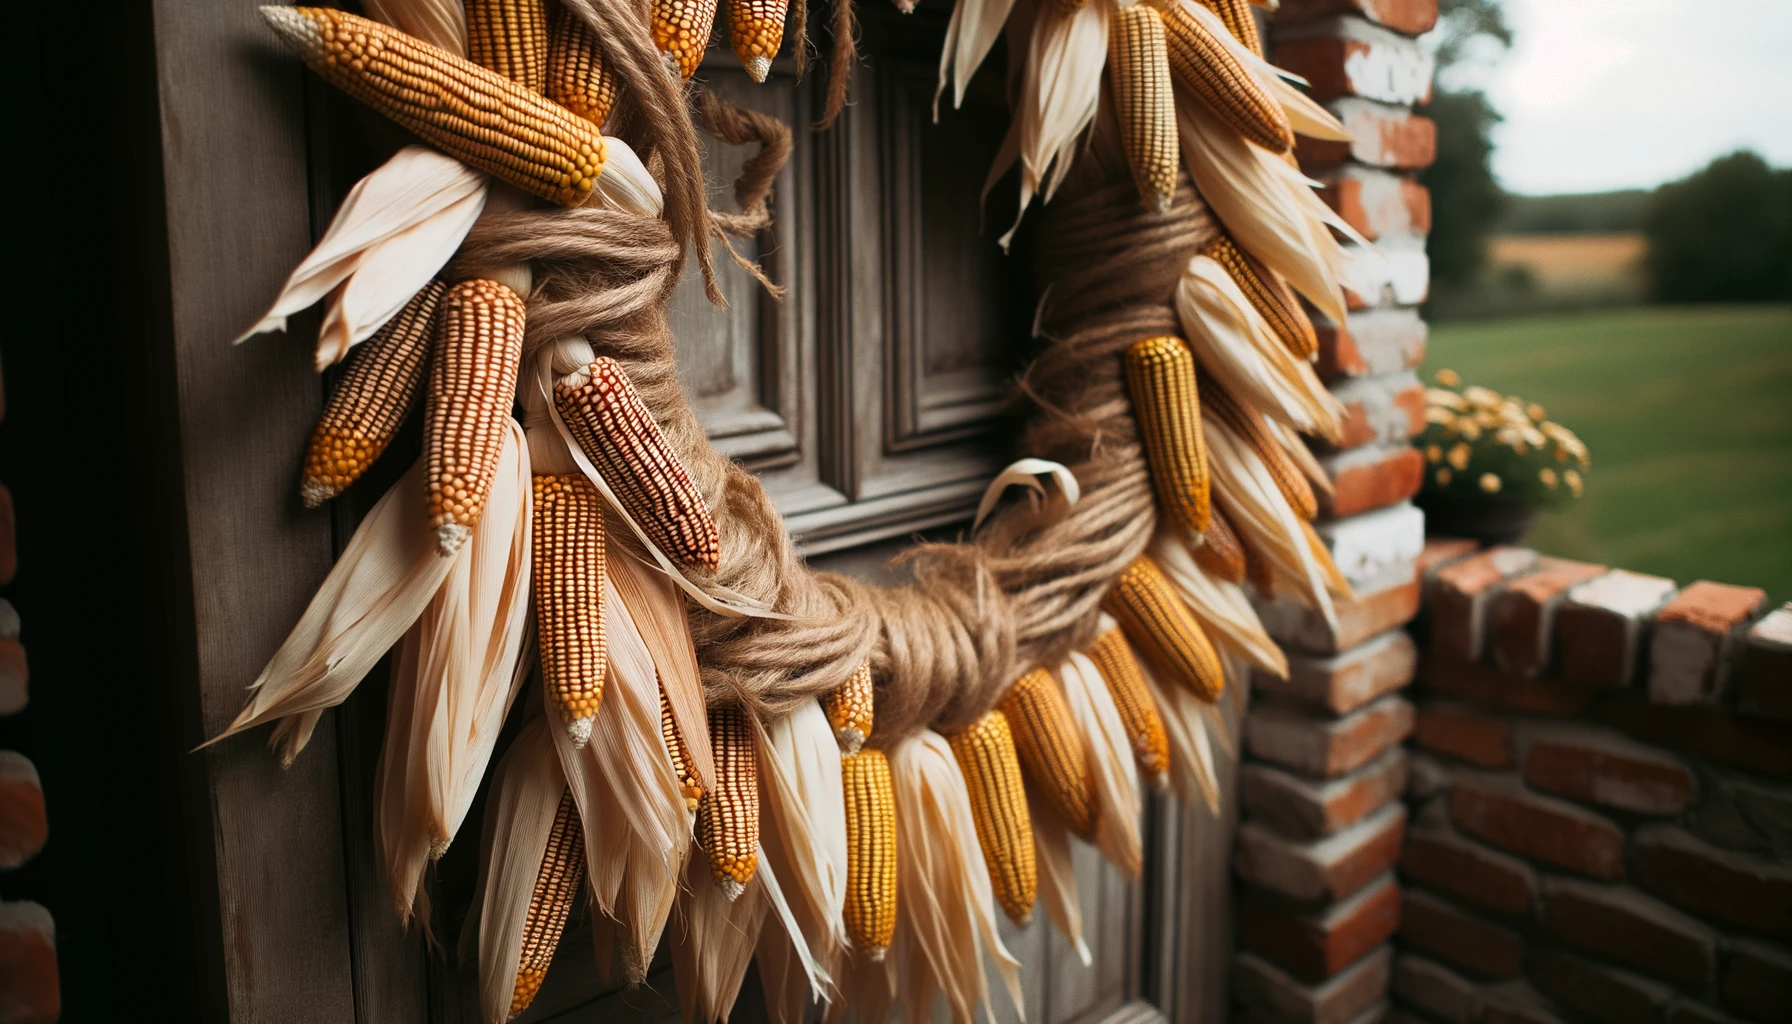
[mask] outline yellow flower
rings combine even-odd
[[[1502,484],[1500,478],[1495,474],[1490,472],[1482,474],[1478,482],[1481,490],[1490,494],[1498,492],[1501,488]]]
[[[1549,489],[1555,489],[1558,485],[1558,476],[1555,470],[1546,467],[1539,471],[1539,477],[1542,483]]]
[[[1471,386],[1463,391],[1463,396],[1470,404],[1489,410],[1497,410],[1504,404],[1504,398],[1499,393],[1481,386]]]
[[[1456,416],[1450,409],[1438,406],[1427,406],[1425,417],[1427,422],[1449,427],[1455,424]]]
[[[1546,411],[1544,407],[1536,403],[1530,403],[1526,409],[1528,416],[1534,421],[1540,422],[1546,419]]]
[[[1465,470],[1471,458],[1472,450],[1469,445],[1459,442],[1451,448],[1448,454],[1448,462],[1458,471]]]
[[[1456,425],[1457,430],[1462,437],[1471,441],[1479,438],[1482,429],[1473,419],[1463,418]]]
[[[1459,386],[1461,382],[1460,376],[1454,371],[1446,368],[1436,372],[1434,378],[1438,383],[1451,388]]]
[[[1428,462],[1435,464],[1441,461],[1443,457],[1441,447],[1437,445],[1431,445],[1426,447],[1425,452]]]
[[[1447,486],[1450,482],[1452,478],[1452,471],[1447,467],[1440,467],[1435,474],[1435,479],[1439,486]]]
[[[1564,472],[1564,479],[1574,497],[1578,498],[1582,495],[1583,487],[1583,481],[1579,473],[1571,469]]]
[[[1554,456],[1557,461],[1565,462],[1570,458],[1569,453],[1566,448],[1558,447],[1554,451]]]
[[[1451,391],[1428,387],[1425,391],[1425,398],[1428,406],[1440,406],[1464,412],[1468,407],[1468,403],[1459,395]]]

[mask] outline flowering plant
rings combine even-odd
[[[1587,448],[1570,429],[1547,419],[1543,406],[1477,386],[1462,387],[1459,375],[1445,368],[1434,376],[1438,386],[1426,389],[1426,427],[1413,441],[1427,459],[1423,494],[1464,500],[1515,501],[1534,507],[1556,507],[1581,496],[1590,459]]]

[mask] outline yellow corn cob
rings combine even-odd
[[[582,831],[569,789],[562,794],[538,871],[526,916],[509,1017],[513,1019],[524,1011],[536,996],[552,960],[585,873],[585,852]]]
[[[1049,671],[1037,667],[1018,678],[998,705],[1008,721],[1019,758],[1027,776],[1038,786],[1040,795],[1058,812],[1072,832],[1087,839],[1094,834],[1097,817],[1093,778],[1084,740],[1073,719],[1065,699]]]
[[[1169,759],[1168,736],[1162,717],[1122,631],[1116,628],[1105,631],[1091,644],[1086,653],[1099,670],[1112,696],[1133,748],[1138,766],[1159,789],[1168,781]]]
[[[709,42],[716,10],[716,0],[650,0],[650,28],[655,44],[673,63],[684,80],[689,80],[700,65]]]
[[[1318,350],[1317,336],[1311,320],[1287,283],[1238,246],[1223,232],[1203,250],[1203,254],[1213,259],[1223,267],[1288,350],[1299,359],[1311,359]]]
[[[512,290],[496,281],[477,279],[458,283],[447,291],[438,320],[423,438],[429,513],[443,553],[450,554],[458,549],[482,514],[500,455],[503,423],[511,414],[524,330],[524,303]]]
[[[893,784],[888,760],[882,750],[867,748],[841,758],[848,847],[847,893],[844,908],[845,922],[851,942],[873,961],[882,961],[893,937],[897,914],[898,854]]]
[[[730,44],[752,79],[763,83],[781,46],[789,0],[728,0]]]
[[[1141,652],[1157,671],[1180,682],[1206,701],[1215,702],[1224,688],[1223,667],[1202,629],[1155,561],[1142,554],[1125,569],[1103,599],[1102,607],[1115,617],[1134,647]]]
[[[822,698],[822,705],[844,754],[855,754],[871,736],[875,710],[875,696],[870,665],[865,662],[844,683]]]
[[[711,789],[703,794],[697,811],[696,838],[707,855],[713,876],[727,899],[736,900],[756,871],[760,821],[757,759],[750,725],[744,710],[737,706],[709,708],[708,719],[717,777]]]
[[[1213,380],[1203,375],[1200,386],[1205,402],[1204,412],[1226,425],[1258,455],[1274,479],[1279,490],[1292,508],[1302,519],[1311,520],[1317,515],[1318,507],[1316,497],[1306,476],[1276,439],[1270,435],[1260,413],[1247,409]]]
[[[992,709],[967,729],[947,738],[965,779],[976,831],[996,897],[1013,923],[1024,925],[1030,916],[1037,894],[1037,867],[1031,822],[1016,748],[1008,721],[1002,711]]]
[[[604,504],[595,487],[581,473],[533,476],[533,529],[531,545],[540,668],[549,695],[576,746],[584,746],[602,697],[607,661],[605,624],[602,603],[605,575]]]
[[[694,771],[692,758],[686,740],[678,726],[663,685],[660,690],[662,740],[676,775],[688,810],[697,811],[704,794],[704,790]]]
[[[421,137],[448,155],[534,195],[565,206],[584,205],[603,170],[606,150],[602,134],[587,121],[519,84],[375,21],[329,8],[263,6],[263,15],[319,76]]]
[[[1142,3],[1114,12],[1110,26],[1108,68],[1125,152],[1140,194],[1151,207],[1161,213],[1169,210],[1175,190],[1180,161],[1178,132],[1163,23],[1156,9]]]
[[[1179,5],[1172,5],[1163,13],[1169,65],[1175,79],[1243,137],[1277,154],[1290,151],[1294,142],[1292,129],[1284,111],[1219,39]]]
[[[425,370],[434,316],[447,285],[433,280],[374,335],[351,350],[340,379],[316,425],[308,450],[301,483],[301,495],[306,507],[315,507],[336,496],[362,475],[383,452],[402,423]]]
[[[556,403],[564,422],[627,511],[667,556],[685,566],[715,569],[719,562],[719,536],[716,523],[685,469],[619,364],[605,356],[587,366],[588,380],[580,386],[556,384]]]
[[[1204,533],[1202,543],[1194,549],[1193,556],[1196,562],[1211,575],[1235,584],[1244,580],[1246,571],[1246,558],[1245,551],[1234,529],[1220,510],[1216,508],[1208,528]]]
[[[604,65],[595,33],[587,23],[565,6],[556,9],[548,42],[545,91],[548,98],[601,129],[615,100],[616,86],[614,74]]]
[[[548,43],[546,4],[541,0],[465,0],[464,8],[467,27],[467,55],[471,61],[538,93],[545,92]]]
[[[1203,5],[1215,12],[1233,36],[1260,57],[1264,55],[1261,38],[1251,6],[1251,0],[1199,0]]]
[[[1194,358],[1185,342],[1173,335],[1144,339],[1131,346],[1124,355],[1127,378],[1138,426],[1163,514],[1186,530],[1203,531],[1210,517],[1210,490],[1206,449],[1201,427]]]

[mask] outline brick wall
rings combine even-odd
[[[1366,261],[1347,284],[1348,322],[1336,325],[1314,316],[1322,338],[1317,370],[1347,409],[1344,438],[1317,453],[1334,484],[1315,526],[1358,595],[1339,606],[1335,624],[1285,598],[1257,602],[1264,624],[1289,656],[1290,678],[1254,678],[1239,789],[1242,813],[1233,865],[1240,884],[1232,992],[1243,1019],[1264,1024],[1365,1024],[1383,1017],[1396,958],[1391,944],[1405,899],[1395,871],[1408,827],[1408,756],[1402,745],[1414,726],[1414,709],[1402,693],[1415,675],[1419,651],[1404,627],[1419,609],[1423,517],[1409,502],[1421,483],[1422,457],[1406,442],[1423,426],[1422,388],[1414,372],[1423,359],[1427,331],[1417,309],[1428,287],[1424,240],[1430,221],[1429,195],[1412,174],[1430,163],[1435,147],[1435,128],[1410,108],[1429,94],[1433,63],[1414,40],[1436,20],[1436,0],[1284,0],[1271,30],[1274,62],[1310,80],[1316,96],[1356,133],[1353,144],[1299,144],[1302,168],[1326,186],[1322,195],[1351,225],[1375,242],[1385,261]]]

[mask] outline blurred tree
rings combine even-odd
[[[1665,302],[1767,301],[1792,299],[1792,170],[1774,170],[1754,152],[1740,151],[1719,158],[1691,176],[1662,186],[1652,195],[1643,228],[1648,239],[1647,265],[1654,297]]]
[[[1486,262],[1487,240],[1505,207],[1505,196],[1493,176],[1489,160],[1493,147],[1491,131],[1500,118],[1482,90],[1454,82],[1451,69],[1501,54],[1511,45],[1512,35],[1498,0],[1441,0],[1439,23],[1433,34],[1439,79],[1431,101],[1420,111],[1437,123],[1437,157],[1418,179],[1431,191],[1433,222],[1428,242],[1433,297],[1447,302],[1450,295],[1474,286]]]

